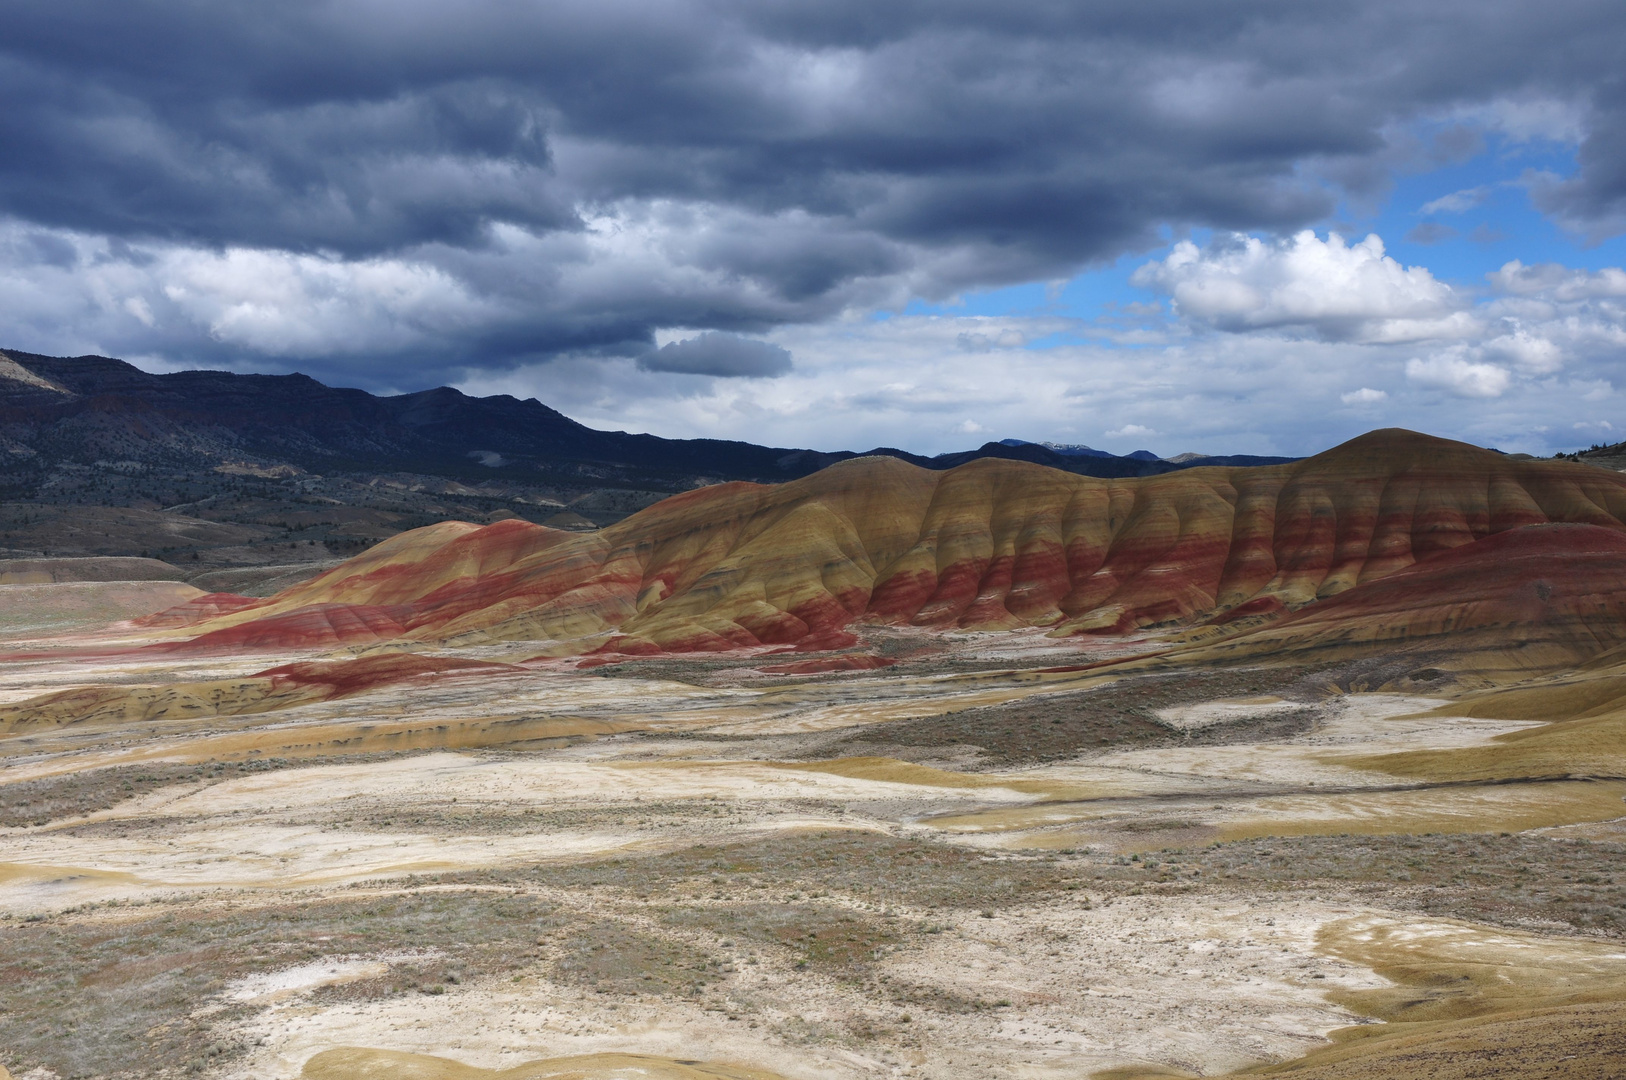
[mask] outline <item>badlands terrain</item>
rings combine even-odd
[[[0,566],[0,855],[0,1059],[15,1077],[426,1078],[997,1078],[1126,1080],[1259,1074],[1311,1078],[1622,1077],[1626,1060],[1626,474],[1582,462],[1521,459],[1407,432],[1386,430],[1299,462],[1106,479],[996,458],[932,470],[892,457],[858,457],[783,484],[721,483],[678,494],[610,523],[435,520],[252,596],[168,580],[142,560],[48,558]]]

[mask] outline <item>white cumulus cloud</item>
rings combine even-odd
[[[1549,374],[1560,369],[1564,362],[1563,350],[1555,343],[1547,338],[1530,332],[1522,327],[1509,334],[1505,334],[1487,341],[1484,347],[1486,352],[1508,360],[1523,369],[1534,374]]]
[[[1141,266],[1132,277],[1133,283],[1170,294],[1181,314],[1224,330],[1299,329],[1325,341],[1398,342],[1459,337],[1473,332],[1477,323],[1463,298],[1421,266],[1405,267],[1386,254],[1382,240],[1374,234],[1351,246],[1334,233],[1324,240],[1305,230],[1285,241],[1272,242],[1253,237],[1231,237],[1201,249],[1189,241],[1179,241],[1165,259]]]
[[[1366,387],[1341,394],[1341,401],[1347,405],[1366,405],[1379,403],[1387,400],[1389,396],[1386,391]]]
[[[1423,387],[1442,390],[1458,396],[1472,398],[1493,398],[1505,393],[1512,379],[1508,370],[1489,363],[1477,362],[1464,356],[1462,350],[1453,349],[1424,358],[1411,358],[1406,365],[1406,375],[1409,380]]]

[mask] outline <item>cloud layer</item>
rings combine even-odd
[[[1620,228],[1626,170],[1614,5],[1590,2],[1309,5],[1270,0],[1233,4],[873,3],[701,0],[518,4],[501,0],[164,3],[19,0],[0,11],[0,214],[6,215],[6,340],[50,351],[85,345],[188,362],[299,366],[370,385],[421,384],[568,355],[641,356],[666,327],[754,334],[971,288],[1057,277],[1153,244],[1162,226],[1287,233],[1324,218],[1341,197],[1373,195],[1405,161],[1457,156],[1484,133],[1580,140],[1580,172],[1536,185],[1552,214],[1588,234]],[[1197,277],[1172,283],[1183,305],[1219,325],[1276,326],[1301,317],[1331,339],[1419,333],[1419,321],[1452,315],[1439,286],[1399,279],[1357,245],[1321,256],[1389,297],[1393,313],[1359,324],[1251,278],[1267,305],[1253,316]],[[49,296],[26,281],[42,273],[59,283]]]
[[[777,377],[792,370],[792,358],[788,350],[770,343],[717,332],[708,332],[692,338],[671,342],[639,358],[637,366],[646,371],[701,375],[727,378],[738,377]]]
[[[772,331],[767,340],[795,354],[795,367],[773,380],[705,379],[653,370],[648,362],[567,359],[474,377],[464,385],[471,392],[539,393],[568,412],[598,425],[834,448],[866,448],[902,434],[912,448],[935,453],[1008,436],[1131,450],[1308,454],[1376,426],[1401,425],[1522,452],[1544,454],[1618,436],[1626,329],[1626,273],[1508,262],[1476,287],[1448,290],[1423,268],[1385,265],[1380,241],[1344,244],[1316,235],[1272,244],[1231,237],[1143,265],[1140,279],[1169,293],[1171,302],[1126,304],[1112,317],[917,315],[881,319],[855,316]],[[1204,282],[1208,304],[1194,312],[1174,296],[1191,279]],[[1210,300],[1245,286],[1260,294],[1241,308]],[[1392,334],[1387,324],[1399,316],[1416,321],[1413,334]],[[1230,313],[1275,312],[1264,327]]]
[[[466,0],[296,0],[282,4],[15,0],[0,14],[0,347],[127,356],[155,369],[197,365],[306,373],[383,392],[442,384],[534,395],[600,426],[838,448],[892,443],[935,452],[1008,435],[1131,449],[1302,452],[1383,421],[1534,451],[1608,429],[1626,334],[1626,272],[1515,262],[1466,283],[1393,257],[1379,237],[1326,231],[1334,213],[1381,202],[1396,175],[1465,161],[1494,141],[1573,150],[1577,168],[1517,180],[1549,217],[1584,240],[1626,231],[1626,99],[1618,3],[1570,0],[1310,5],[1290,0],[887,4],[769,0]],[[1123,258],[1157,303],[1123,303],[1100,319],[897,314],[981,288],[1063,278]],[[1424,216],[1465,215],[1494,201],[1495,184],[1476,184],[1429,200]],[[1408,222],[1417,241],[1444,243],[1470,220]]]

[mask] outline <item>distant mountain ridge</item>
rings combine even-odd
[[[361,390],[329,387],[305,375],[260,375],[198,370],[155,375],[120,360],[97,356],[63,358],[13,351],[0,354],[0,478],[13,493],[50,469],[127,464],[197,469],[290,467],[321,473],[386,471],[483,480],[502,479],[675,491],[725,479],[783,483],[858,456],[889,456],[938,471],[981,458],[1021,460],[1098,478],[1151,475],[1197,464],[1273,464],[1293,459],[1238,456],[1170,463],[1142,450],[1124,458],[1084,447],[1055,447],[1012,440],[931,458],[884,446],[863,454],[765,446],[731,440],[670,438],[590,429],[536,400],[500,395],[474,399],[449,386],[383,398]]]
[[[1007,438],[997,444],[1003,447],[1019,447],[1040,446],[1067,458],[1106,458],[1120,461],[1159,462],[1173,466],[1221,465],[1236,466],[1284,464],[1303,459],[1290,457],[1249,455],[1212,455],[1190,452],[1163,459],[1149,450],[1137,450],[1125,455],[1117,455],[1081,444],[1060,444],[1052,442],[1034,443],[1026,440]],[[1092,473],[1088,475],[1106,475]]]
[[[1028,440],[1009,438],[998,441],[1000,445],[1012,447],[1039,445],[1067,457],[1095,457],[1102,458],[1120,456],[1082,444],[1061,444],[1053,442],[1045,442],[1035,443]],[[1135,454],[1146,454],[1155,460],[1156,456],[1146,451],[1136,451]]]

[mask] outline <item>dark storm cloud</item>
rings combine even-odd
[[[1544,177],[1533,184],[1532,195],[1537,207],[1576,231],[1598,239],[1626,230],[1626,78],[1617,76],[1605,82],[1591,98],[1590,134],[1579,150],[1580,171],[1574,176],[1563,180]]]
[[[0,173],[0,199],[7,211],[34,221],[125,236],[367,254],[427,241],[478,243],[489,221],[504,220],[541,228],[573,228],[576,215],[557,190],[536,108],[510,88],[487,82],[446,83],[373,100],[335,100],[277,107],[263,101],[214,98],[206,85],[181,102],[121,93],[89,81],[94,73],[67,72],[25,63],[0,63],[0,97],[12,107],[0,113],[0,141],[8,148]]]
[[[720,332],[707,332],[693,338],[669,343],[639,358],[637,366],[648,371],[727,377],[774,377],[788,373],[793,366],[789,350],[767,343]]]
[[[644,353],[658,327],[685,326],[754,333],[863,305],[1054,276],[1152,244],[1161,226],[1286,231],[1325,218],[1343,194],[1379,191],[1402,159],[1457,158],[1480,145],[1478,127],[1455,124],[1429,140],[1401,137],[1408,123],[1532,98],[1571,102],[1590,117],[1577,176],[1538,182],[1537,199],[1572,227],[1598,232],[1626,227],[1626,108],[1616,73],[1623,38],[1618,3],[1576,2],[1314,4],[1288,0],[1241,2],[792,2],[291,0],[287,3],[66,0],[12,0],[0,13],[0,211],[27,227],[108,238],[143,260],[165,243],[212,252],[242,247],[355,264],[395,259],[433,268],[461,291],[452,315],[399,318],[417,337],[377,347],[382,356],[440,356],[444,368],[495,366],[567,352]],[[208,333],[165,331],[161,298],[149,301],[151,345],[173,353],[230,347],[365,369],[366,352],[290,331],[298,348],[253,343],[195,305],[200,283],[178,301]],[[321,287],[329,271],[307,262],[294,292],[319,308]],[[381,285],[355,304],[394,304]],[[245,284],[241,303],[268,302]]]

